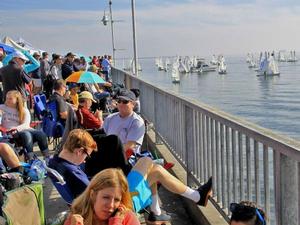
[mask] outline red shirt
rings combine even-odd
[[[83,128],[88,129],[97,129],[101,127],[103,122],[104,121],[100,120],[96,117],[95,117],[93,113],[92,113],[87,109],[81,106],[80,105],[78,109],[76,112],[79,123]]]

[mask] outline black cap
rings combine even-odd
[[[74,56],[72,57],[77,56],[71,52],[70,52],[68,53],[67,53],[66,57],[69,57]]]
[[[136,97],[134,93],[131,91],[126,89],[122,89],[124,90],[121,90],[119,94],[118,99],[122,99],[130,101],[136,101]]]

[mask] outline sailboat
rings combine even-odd
[[[218,70],[219,75],[220,74],[226,74],[227,72],[227,66],[225,62],[225,60],[223,56],[222,55],[219,61]]]
[[[297,62],[298,60],[296,56],[296,52],[294,51],[290,51],[290,56],[287,61],[290,62]]]
[[[178,67],[178,63],[174,62],[176,63],[173,63],[172,68],[172,82],[175,83],[180,83],[180,79]]]
[[[280,75],[279,69],[277,64],[274,58],[274,54],[271,54],[268,58],[267,53],[265,53],[265,57],[264,58],[261,62],[259,72],[260,73],[256,76],[276,76]]]

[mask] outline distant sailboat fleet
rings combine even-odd
[[[298,60],[296,56],[296,52],[295,50],[291,50],[290,52],[283,50],[278,51],[277,57],[274,51],[272,53],[268,52],[260,53],[258,58],[256,59],[253,53],[248,53],[246,59],[247,64],[248,62],[248,68],[253,69],[257,72],[257,76],[279,76],[280,74],[279,68],[278,65],[279,62],[297,62]]]
[[[206,63],[206,59],[195,56],[191,57],[187,56],[183,57],[178,56],[170,58],[171,57],[161,57],[155,58],[155,64],[159,72],[160,71],[164,71],[166,72],[171,71],[172,82],[175,83],[180,83],[180,74],[197,73],[201,74],[202,73],[208,72],[215,71],[217,70],[219,74],[226,74],[227,72],[227,66],[225,62],[225,59],[223,55],[219,55],[217,58],[214,54],[212,60],[208,63]]]
[[[187,56],[165,57],[159,57],[155,58],[155,65],[159,71],[163,71],[171,74],[172,82],[176,84],[180,83],[180,74],[196,73],[200,74],[204,73],[217,71],[221,75],[227,74],[227,64],[224,56],[222,54],[218,55],[212,55],[211,60],[207,63],[207,59],[196,56]],[[279,76],[280,74],[278,63],[281,62],[297,62],[296,51],[294,50],[288,51],[284,50],[280,50],[276,55],[274,51],[272,52],[262,52],[258,54],[252,53],[247,53],[246,57],[246,61],[248,68],[256,72],[256,76]],[[134,67],[134,61],[132,60],[128,61],[126,64],[124,59],[123,62],[123,69],[128,71],[132,71]],[[142,70],[140,65],[138,65],[139,72]]]

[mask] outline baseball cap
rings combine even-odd
[[[28,61],[28,58],[22,53],[18,51],[16,51],[14,52],[12,57],[15,58],[19,58],[25,61]]]
[[[66,57],[67,57],[74,56],[72,57],[77,56],[71,52],[70,52],[68,53],[67,53]]]
[[[122,99],[130,101],[136,101],[136,97],[134,93],[132,91],[125,89],[123,90],[121,90],[119,94],[118,99]]]
[[[78,97],[80,99],[89,99],[93,101],[94,102],[96,102],[93,97],[93,96],[90,92],[86,91],[84,91],[80,93]]]

